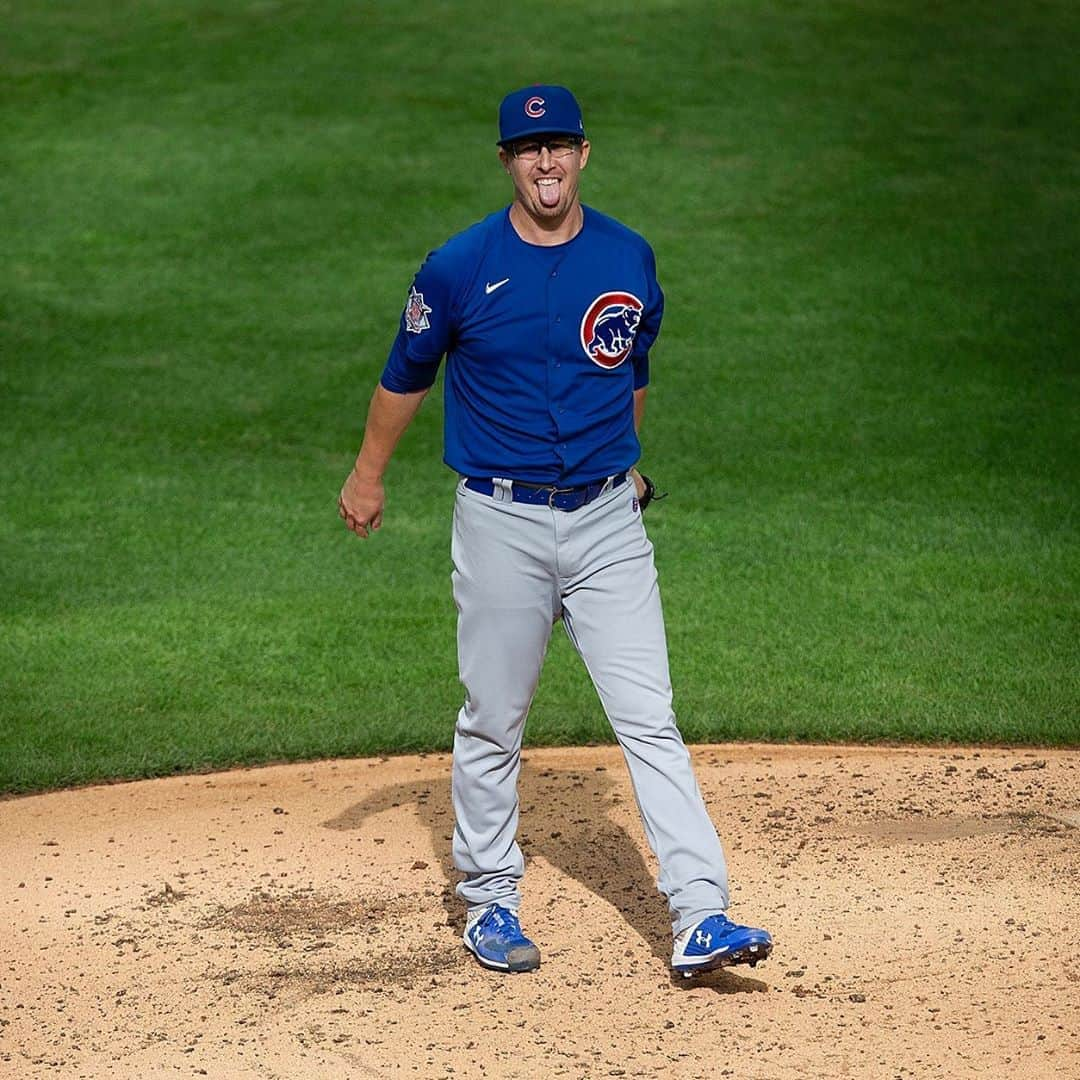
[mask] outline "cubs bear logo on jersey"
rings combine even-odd
[[[580,331],[581,344],[585,352],[594,363],[605,368],[615,368],[625,361],[633,349],[634,339],[644,306],[641,300],[627,292],[607,292],[597,297],[590,305],[582,320]]]
[[[427,316],[433,309],[425,303],[423,293],[418,292],[413,285],[410,290],[404,313],[405,329],[409,332],[418,334],[431,327]]]

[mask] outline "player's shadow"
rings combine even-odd
[[[627,798],[603,767],[560,770],[533,765],[525,752],[519,780],[520,818],[518,839],[527,861],[538,856],[613,906],[648,945],[655,956],[667,962],[670,958],[670,924],[664,899],[657,889],[640,851],[624,828],[608,816],[608,808]],[[448,764],[446,777],[394,784],[375,791],[324,824],[329,828],[348,831],[361,828],[371,817],[392,808],[414,805],[421,824],[428,830],[447,884],[441,896],[449,925],[464,930],[464,906],[452,889],[461,876],[452,863],[451,842],[454,825]],[[762,982],[722,972],[689,980],[673,976],[673,987],[707,986],[719,992],[742,992],[768,989]]]

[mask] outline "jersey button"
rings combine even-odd
[[[557,277],[557,271],[553,270],[551,273],[551,277],[553,278]]]

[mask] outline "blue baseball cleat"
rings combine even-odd
[[[682,932],[676,938],[671,962],[673,968],[688,978],[696,974],[713,970],[720,967],[748,964],[752,967],[769,956],[773,946],[771,935],[765,930],[740,925],[733,922],[723,913],[715,913],[697,925]]]
[[[517,916],[514,912],[496,903],[487,908],[476,918],[470,921],[463,936],[464,944],[476,957],[481,964],[489,968],[516,973],[535,970],[540,966],[540,954],[538,948],[522,933]]]

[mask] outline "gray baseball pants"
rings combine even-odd
[[[495,902],[516,911],[525,861],[515,838],[518,824],[517,786],[523,731],[555,619],[561,613],[567,633],[583,660],[625,756],[648,842],[659,862],[658,889],[667,897],[676,934],[729,905],[727,873],[721,845],[705,807],[674,716],[664,625],[652,546],[645,532],[631,480],[627,481],[574,512],[514,502],[505,487],[488,496],[458,485],[452,539],[453,591],[458,613],[459,673],[466,692],[455,730],[452,789],[456,821],[453,843],[454,863],[466,876],[456,889],[472,910]]]

